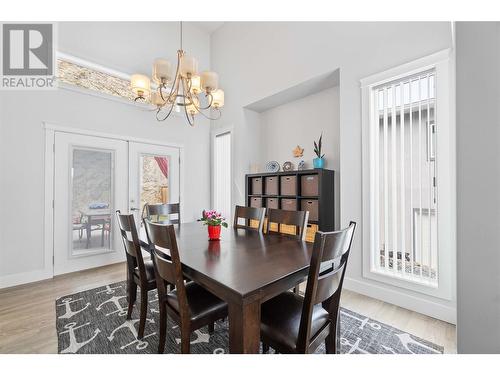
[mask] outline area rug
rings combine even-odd
[[[62,297],[56,300],[56,323],[59,353],[98,354],[129,353],[148,354],[157,352],[159,319],[158,298],[155,290],[149,293],[148,313],[144,337],[140,340],[136,337],[139,323],[139,312],[136,305],[131,320],[126,320],[127,304],[125,282],[120,282]],[[436,354],[443,353],[443,347],[417,337],[349,310],[342,308],[340,321],[341,339],[340,353],[403,354]],[[191,354],[219,354],[228,353],[228,319],[216,323],[214,333],[210,335],[206,327],[194,332],[191,337]],[[172,319],[168,319],[168,332],[164,353],[180,353],[180,331]],[[325,353],[324,343],[315,353]],[[140,301],[139,291],[137,300]]]

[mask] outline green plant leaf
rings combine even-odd
[[[228,226],[227,222],[222,222],[221,225],[226,228],[228,227]]]

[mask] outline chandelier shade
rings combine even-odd
[[[218,74],[214,72],[206,71],[201,73],[201,87],[205,90],[210,92],[213,91],[217,90],[218,86]]]
[[[212,93],[212,99],[213,97],[212,103],[215,108],[219,108],[223,106],[224,104],[224,91],[220,89],[218,89],[213,92]]]
[[[145,75],[139,74],[135,74],[131,76],[131,88],[134,93],[136,96],[136,101],[137,99],[138,98],[145,99],[149,96],[150,90],[150,78]]]
[[[171,82],[172,76],[171,65],[169,61],[165,59],[155,59],[153,66],[153,71],[152,75],[153,81],[157,84],[159,84]]]
[[[218,87],[219,78],[217,73],[210,71],[204,71],[198,75],[198,61],[192,56],[186,54],[182,47],[182,21],[180,27],[180,48],[177,52],[177,62],[175,70],[168,60],[161,58],[156,59],[153,63],[152,80],[155,84],[155,91],[151,92],[151,80],[143,74],[135,74],[131,76],[131,89],[136,97],[135,101],[145,101],[149,98],[152,105],[156,106],[156,117],[158,121],[164,121],[169,117],[175,108],[182,110],[189,124],[194,127],[195,116],[201,115],[210,120],[218,120],[221,116],[220,108],[224,105],[224,92]]]

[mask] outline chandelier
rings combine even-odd
[[[204,71],[198,74],[198,63],[195,58],[185,53],[182,46],[182,22],[180,22],[180,48],[177,52],[177,65],[174,72],[172,66],[168,60],[161,58],[156,59],[153,64],[152,75],[153,86],[148,76],[141,74],[132,74],[131,79],[131,88],[135,96],[135,101],[151,102],[156,108],[156,117],[158,121],[164,121],[169,117],[175,108],[183,111],[189,124],[194,127],[195,116],[199,114],[210,120],[218,120],[221,116],[220,108],[224,105],[224,91],[218,88],[218,74],[210,71]]]

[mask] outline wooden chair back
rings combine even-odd
[[[143,257],[133,214],[121,214],[120,210],[116,210],[116,216],[119,226],[120,233],[126,254],[127,262],[127,267],[130,277],[137,267],[138,268],[140,280],[145,281],[147,280]]]
[[[233,223],[234,228],[239,228],[251,230],[255,230],[259,232],[262,232],[264,221],[265,214],[266,210],[265,208],[259,208],[239,206],[237,205],[235,208],[234,221],[234,225]],[[254,227],[250,226],[250,220],[254,220],[258,222],[258,227]],[[246,224],[240,224],[238,219],[244,219]]]
[[[171,203],[169,204],[147,204],[144,206],[145,216],[147,219],[159,222],[160,221],[170,224],[181,224],[180,207],[180,203]],[[175,215],[175,218],[171,218],[171,215]]]
[[[144,224],[148,241],[151,248],[158,290],[161,296],[165,296],[167,292],[166,283],[174,284],[176,288],[179,305],[179,313],[182,318],[189,319],[190,315],[189,305],[187,299],[182,268],[176,238],[175,230],[173,224],[165,224],[155,223],[145,218],[143,218]]]
[[[297,346],[303,348],[307,348],[310,340],[311,321],[314,305],[321,303],[330,315],[330,320],[334,319],[338,320],[340,298],[345,271],[356,224],[355,222],[351,222],[349,226],[343,230],[331,232],[317,232],[315,238],[307,282],[300,325]]]
[[[309,215],[308,211],[292,211],[277,209],[267,209],[267,222],[266,231],[268,234],[273,233],[282,233],[271,230],[271,224],[274,223],[278,224],[278,229],[281,224],[294,226],[296,227],[295,234],[285,234],[301,240],[305,240],[306,230]]]

